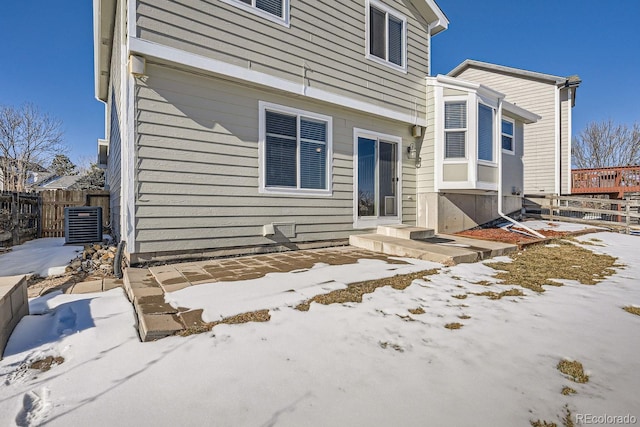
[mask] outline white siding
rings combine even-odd
[[[410,127],[403,123],[385,120],[294,97],[289,97],[255,89],[218,79],[180,71],[156,64],[148,64],[146,78],[137,82],[136,91],[137,149],[136,202],[136,247],[129,250],[136,253],[200,250],[274,244],[273,240],[262,236],[262,225],[274,222],[295,222],[297,234],[289,243],[297,243],[348,238],[353,232],[353,128],[360,128],[403,137],[400,155],[406,154],[406,146],[415,140],[410,135]],[[333,193],[331,197],[291,196],[258,193],[258,101],[266,101],[333,117]],[[403,163],[403,223],[414,224],[416,219],[415,190],[415,165],[406,159]]]
[[[542,117],[538,122],[527,125],[524,132],[524,192],[528,194],[553,193],[555,189],[556,174],[555,165],[555,85],[553,84],[500,72],[469,67],[456,76],[464,80],[480,83],[505,94],[507,100]]]

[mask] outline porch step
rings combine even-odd
[[[395,225],[377,226],[377,234],[397,238],[411,240],[420,240],[434,237],[435,233],[433,229],[430,229],[400,224]]]
[[[423,240],[413,240],[377,234],[350,235],[350,244],[357,247],[394,256],[412,258],[441,263],[445,265],[453,265],[461,263],[471,263],[517,251],[517,246],[500,242],[482,241],[449,235],[439,235]]]
[[[125,291],[133,305],[137,323],[137,327],[141,341],[145,342],[160,339],[174,334],[185,329],[185,325],[182,321],[178,311],[165,302],[164,297],[165,292],[149,270],[142,268],[127,268],[124,272],[123,280]]]

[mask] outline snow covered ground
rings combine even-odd
[[[65,268],[83,249],[83,245],[65,245],[65,238],[43,238],[29,241],[21,245],[12,247],[11,251],[0,255],[0,276],[10,276],[24,274],[36,274],[42,277],[52,276],[64,274]]]
[[[344,266],[319,266],[309,271],[313,279],[292,272],[273,275],[237,287],[220,284],[202,285],[170,294],[168,298],[194,308],[201,307],[212,318],[228,314],[227,301],[237,310],[271,308],[270,322],[216,326],[211,332],[185,338],[174,337],[147,344],[138,342],[131,305],[120,289],[98,294],[72,295],[50,294],[30,301],[33,315],[22,320],[12,337],[0,365],[0,425],[174,426],[179,425],[248,426],[413,426],[526,426],[538,418],[559,423],[566,403],[573,414],[640,416],[640,318],[624,311],[620,307],[640,304],[640,256],[637,237],[601,232],[580,239],[598,238],[602,241],[585,248],[617,257],[627,266],[595,287],[569,283],[540,294],[524,289],[525,297],[507,297],[496,301],[473,295],[461,301],[452,295],[489,290],[505,290],[505,286],[482,286],[473,283],[493,279],[494,270],[481,263],[445,267],[415,260],[412,266],[367,261],[345,271]],[[350,281],[390,276],[390,268],[423,269],[436,265],[442,270],[427,281],[416,281],[404,291],[381,287],[358,304],[311,305],[309,312],[296,311],[288,288],[300,280],[317,283],[316,273],[326,277],[328,290]],[[591,380],[585,384],[572,383],[555,369],[564,357],[582,362]],[[27,369],[30,362],[47,356],[63,356],[65,361],[46,372]],[[579,393],[567,397],[559,393],[565,384]],[[465,324],[459,331],[443,328],[451,321]],[[426,313],[414,315],[407,312],[420,306]],[[260,282],[264,291],[255,293]]]

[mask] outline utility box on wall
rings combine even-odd
[[[102,207],[67,207],[65,210],[65,243],[90,243],[102,241],[103,236],[102,231]]]

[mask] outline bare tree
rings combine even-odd
[[[635,123],[630,127],[625,124],[615,124],[612,120],[600,122],[591,122],[586,127],[573,141],[573,165],[578,168],[593,168],[634,165],[640,164],[640,124]]]
[[[49,163],[51,158],[57,154],[64,153],[66,149],[62,142],[62,123],[57,119],[41,111],[32,104],[25,104],[19,107],[7,106],[0,106],[0,167],[4,176],[4,186],[7,191],[25,191],[29,172],[37,166]]]

